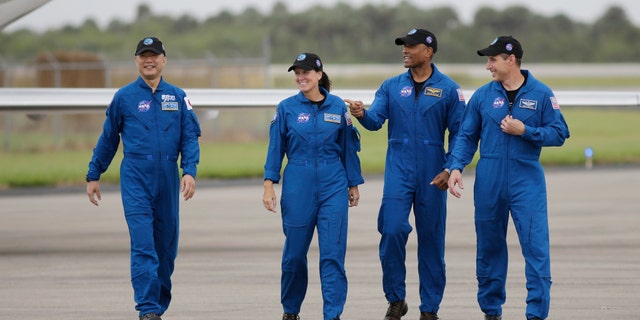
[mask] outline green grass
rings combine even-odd
[[[563,108],[563,113],[571,131],[571,136],[561,148],[543,148],[542,161],[551,164],[568,165],[584,163],[584,151],[588,146],[594,150],[594,164],[640,164],[640,131],[637,126],[640,120],[640,111],[636,108],[610,109],[588,108]]]
[[[543,149],[541,160],[545,166],[580,166],[584,164],[584,148],[591,147],[594,151],[594,165],[611,164],[640,164],[640,131],[636,127],[640,120],[640,111],[635,108],[607,109],[579,107],[562,109],[571,132],[571,136],[561,148],[552,147]],[[0,188],[44,186],[63,186],[84,184],[84,178],[93,148],[89,147],[84,150],[20,151],[0,152]],[[203,141],[201,145],[201,158],[198,174],[198,179],[230,179],[262,176],[267,143],[266,139],[260,141],[217,143]],[[386,129],[371,133],[359,126],[362,137],[362,150],[360,154],[364,174],[378,174],[383,172],[386,149]],[[119,176],[119,165],[122,155],[120,150],[110,167],[100,180],[109,183],[117,183]]]

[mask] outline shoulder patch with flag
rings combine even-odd
[[[346,112],[345,112],[344,116],[346,120],[347,124],[347,126],[351,126],[352,124],[352,120],[350,116],[349,111],[348,111]]]
[[[558,109],[556,110],[560,109],[560,106],[555,96],[554,96],[550,97],[550,98],[552,105],[553,109]]]

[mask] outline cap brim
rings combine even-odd
[[[296,67],[300,68],[304,70],[318,70],[318,69],[308,65],[301,63],[299,64],[295,63],[288,68],[288,72],[289,72],[296,68]]]
[[[408,37],[400,37],[395,39],[395,44],[398,45],[402,45],[406,44],[415,45],[421,42],[417,41],[414,41],[412,38]]]
[[[164,54],[164,53],[156,48],[152,47],[144,47],[136,51],[135,56],[139,55],[145,52],[145,51],[149,51],[153,52],[157,54]]]
[[[477,54],[480,56],[495,56],[501,53],[500,51],[490,47],[488,47],[477,51]]]

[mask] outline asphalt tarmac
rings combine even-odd
[[[62,190],[0,191],[0,319],[120,319],[137,319],[129,277],[129,240],[117,186],[103,186],[103,200],[98,208],[89,203],[83,187]],[[640,319],[640,167],[596,168],[590,170],[579,168],[547,168],[550,220],[553,287],[550,320],[585,319]],[[267,212],[261,205],[262,185],[258,180],[236,182],[201,181],[194,199],[182,203],[180,248],[174,275],[173,301],[163,320],[222,319],[228,320],[280,319],[282,311],[279,301],[280,257],[283,237],[279,215]],[[376,230],[376,219],[382,191],[381,177],[369,177],[360,190],[362,198],[359,206],[351,209],[346,267],[349,280],[349,293],[342,320],[383,319],[387,305],[381,289],[381,274],[377,251],[379,236]],[[484,319],[476,303],[475,254],[475,236],[473,222],[473,171],[463,175],[465,188],[462,200],[449,196],[447,231],[447,286],[439,314],[442,320],[461,320]],[[510,259],[507,289],[508,298],[503,310],[503,320],[524,319],[525,295],[524,265],[512,223],[509,230]],[[322,308],[318,271],[317,244],[314,240],[309,256],[310,284],[301,313],[301,320],[321,320]],[[411,234],[408,247],[407,301],[410,309],[405,319],[419,319],[415,233]]]

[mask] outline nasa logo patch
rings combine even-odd
[[[308,113],[301,113],[298,115],[297,122],[300,123],[305,123],[309,121],[310,119],[310,114]]]
[[[150,108],[151,101],[149,100],[143,100],[138,103],[138,112],[145,113],[143,112],[148,112]]]
[[[407,97],[411,95],[413,90],[413,87],[411,86],[405,86],[407,87],[403,87],[400,91],[400,96],[403,97]]]

